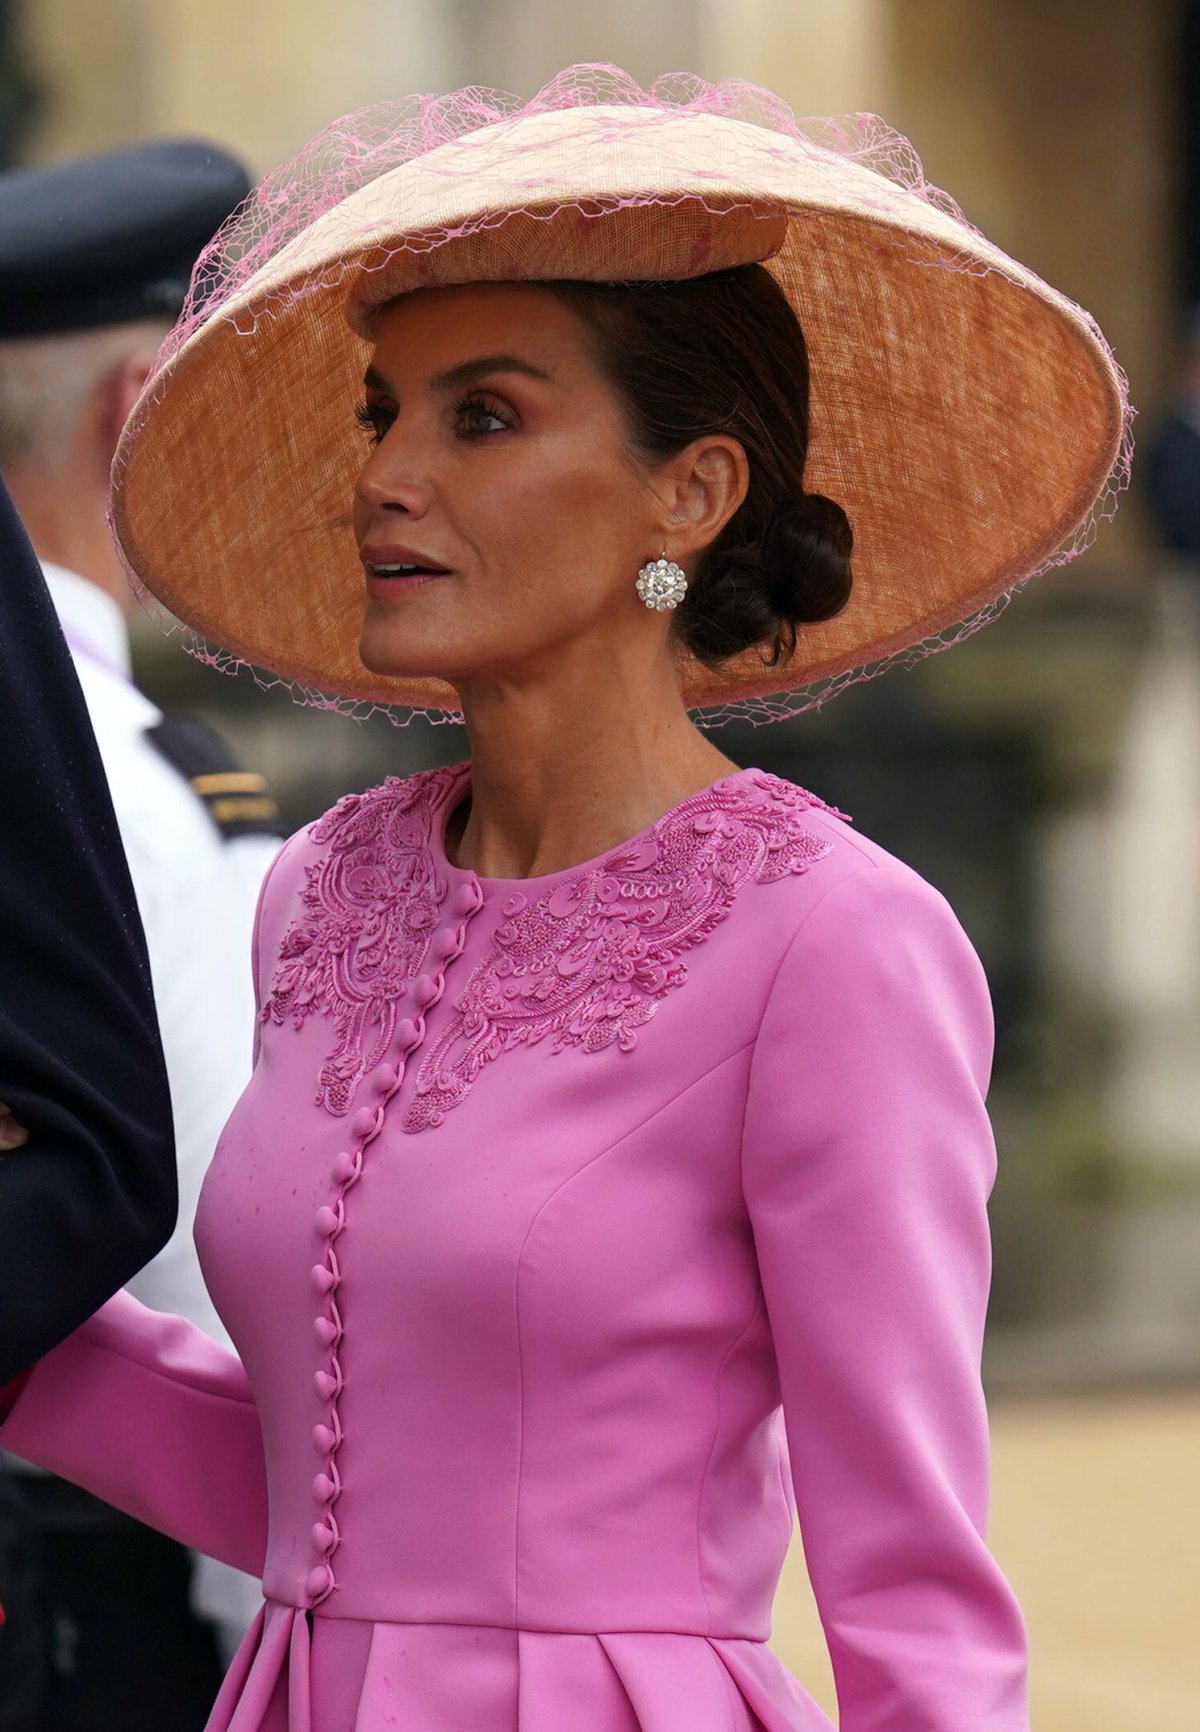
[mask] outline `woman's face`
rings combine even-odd
[[[596,633],[662,645],[668,618],[647,612],[634,590],[639,568],[670,545],[668,512],[649,473],[630,455],[627,422],[617,397],[591,357],[586,328],[575,313],[541,285],[496,283],[415,291],[382,311],[361,414],[372,446],[355,488],[354,526],[362,557],[367,597],[360,652],[365,667],[383,674],[437,676],[454,682],[535,680],[586,634],[594,653]],[[411,576],[396,567],[428,567]]]

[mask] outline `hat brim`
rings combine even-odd
[[[680,651],[685,702],[699,708],[832,681],[945,633],[984,610],[1077,539],[1120,456],[1126,413],[1121,375],[1089,317],[949,212],[857,163],[738,120],[626,108],[600,151],[588,148],[578,117],[598,109],[544,115],[485,129],[379,177],[302,232],[192,331],[151,380],[124,435],[114,471],[113,524],[130,570],[175,616],[232,655],[296,684],[356,701],[455,710],[457,694],[440,679],[390,679],[368,671],[357,657],[365,594],[349,516],[353,482],[366,454],[355,420],[374,309],[414,287],[488,280],[666,280],[757,259],[778,278],[805,331],[810,357],[811,444],[804,485],[843,504],[855,533],[853,596],[835,619],[803,628],[793,661],[770,668],[755,648],[712,672]],[[530,153],[537,152],[541,198],[530,198]]]

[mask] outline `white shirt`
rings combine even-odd
[[[103,762],[145,933],[175,1122],[179,1192],[178,1225],[165,1248],[127,1284],[136,1297],[156,1310],[183,1315],[225,1346],[232,1345],[204,1285],[193,1243],[193,1225],[200,1187],[224,1123],[250,1076],[254,1017],[251,953],[253,919],[261,881],[281,844],[271,836],[223,837],[187,780],[146,737],[163,715],[132,683],[128,629],[118,604],[94,583],[46,562],[43,571],[75,664]],[[258,1584],[211,1560],[197,1559],[193,1597],[198,1610],[222,1623],[245,1626],[262,1600]]]

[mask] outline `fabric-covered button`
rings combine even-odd
[[[318,1264],[313,1266],[311,1274],[314,1288],[320,1295],[328,1295],[339,1283],[339,1277],[325,1265]]]
[[[465,916],[475,912],[481,904],[483,899],[480,887],[471,881],[462,885],[456,893],[452,903],[452,909],[457,915]]]
[[[318,1473],[312,1483],[313,1497],[318,1504],[323,1504],[333,1497],[336,1490],[335,1482],[326,1474]]]
[[[330,1454],[338,1441],[332,1429],[323,1424],[316,1424],[313,1429],[313,1439],[316,1450],[323,1455]]]
[[[372,1086],[379,1095],[389,1095],[395,1088],[399,1079],[397,1069],[389,1063],[383,1063],[375,1072],[372,1078]]]
[[[409,1018],[404,1018],[399,1022],[396,1032],[396,1041],[401,1051],[405,1053],[412,1051],[419,1043],[420,1037],[416,1022]]]
[[[330,1347],[339,1334],[338,1326],[331,1318],[324,1316],[318,1316],[314,1322],[314,1333],[319,1343],[325,1347]]]
[[[337,1215],[334,1209],[327,1205],[323,1205],[317,1210],[314,1220],[314,1227],[319,1236],[326,1238],[331,1237],[338,1229],[339,1224]]]
[[[334,1375],[322,1369],[316,1372],[313,1380],[316,1391],[320,1398],[327,1401],[332,1398],[339,1388],[338,1381]]]
[[[425,1008],[434,1000],[438,992],[438,984],[432,975],[423,974],[414,981],[412,989],[414,1000],[419,1007]]]
[[[336,1536],[333,1530],[326,1523],[318,1522],[312,1527],[311,1534],[314,1547],[319,1551],[328,1552],[333,1546]]]
[[[376,1130],[377,1112],[375,1108],[362,1108],[355,1114],[351,1127],[352,1133],[356,1139],[366,1138]]]
[[[432,955],[439,961],[446,961],[455,954],[459,946],[459,938],[457,932],[451,929],[444,929],[435,936],[430,947]]]
[[[323,1594],[331,1587],[333,1579],[332,1571],[326,1563],[314,1568],[307,1576],[305,1586],[309,1595],[314,1597]]]
[[[356,1176],[359,1169],[359,1164],[355,1154],[349,1151],[341,1151],[336,1158],[333,1167],[333,1177],[339,1183],[346,1183]]]

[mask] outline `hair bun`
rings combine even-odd
[[[851,556],[854,536],[844,508],[822,494],[800,493],[777,509],[766,528],[763,539],[763,555],[771,586],[771,598],[781,622],[795,626],[827,620],[837,614],[847,603],[851,589]]]
[[[756,645],[772,667],[794,655],[798,627],[832,618],[847,604],[851,590],[852,530],[844,509],[823,495],[796,493],[776,508],[755,540],[714,547],[706,557],[700,582],[689,591],[682,608],[687,646],[710,666]]]

